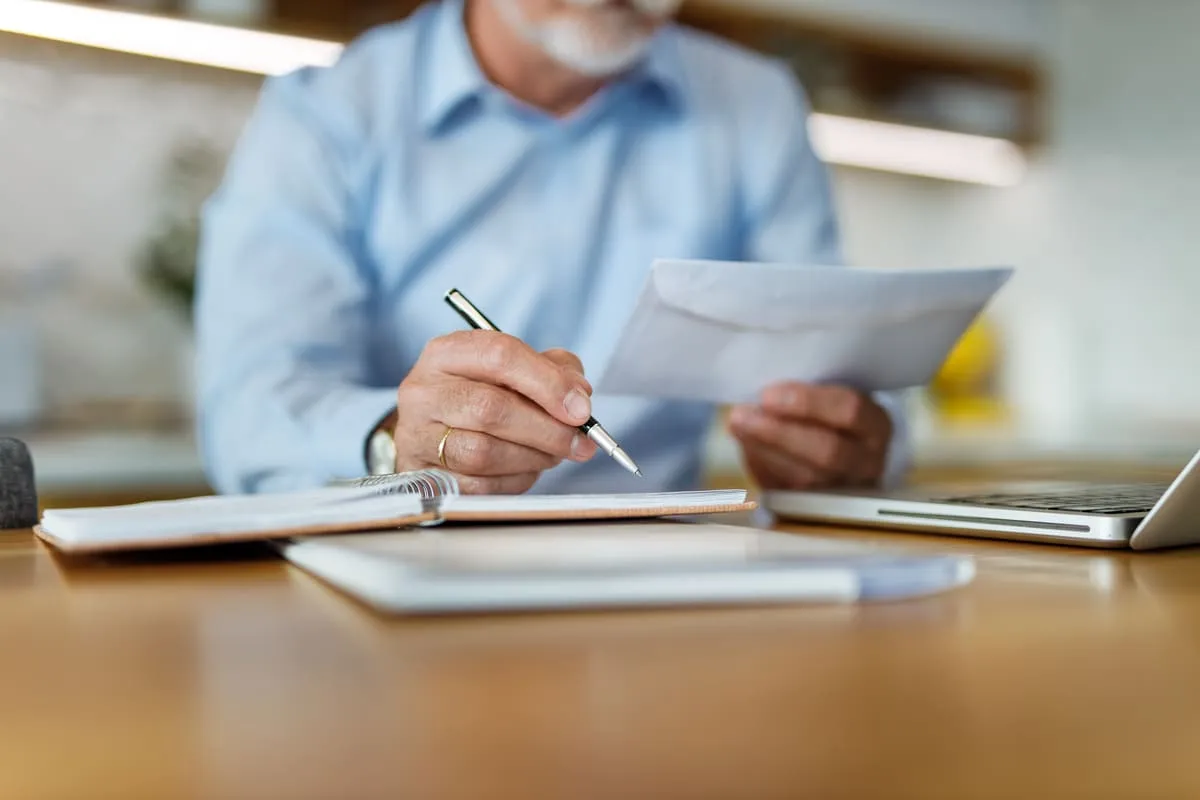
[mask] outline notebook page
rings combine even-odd
[[[498,496],[462,495],[444,498],[441,509],[446,512],[479,513],[511,513],[617,511],[627,510],[650,511],[658,509],[697,509],[714,506],[735,505],[745,503],[746,493],[743,489],[651,493],[585,494]]]
[[[147,516],[158,513],[195,514],[213,514],[254,508],[266,510],[300,506],[304,507],[367,498],[379,494],[370,488],[322,488],[309,490],[252,495],[219,495],[170,500],[161,500],[122,505],[60,509],[48,509],[44,512],[47,517],[127,517]]]

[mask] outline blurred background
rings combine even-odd
[[[813,139],[832,165],[848,255],[854,265],[913,268],[1013,264],[1019,273],[958,348],[933,386],[911,395],[917,465],[924,475],[985,464],[1027,474],[1120,463],[1156,469],[1184,463],[1200,440],[1200,375],[1192,349],[1199,341],[1192,306],[1200,294],[1196,214],[1200,207],[1200,49],[1200,2],[1180,0],[688,0],[683,21],[789,60],[804,83],[814,104]],[[38,0],[3,0],[0,4],[0,431],[25,437],[32,446],[46,503],[113,502],[207,491],[192,435],[190,299],[197,212],[255,102],[262,75],[335,59],[339,45],[368,26],[408,14],[417,3],[377,0],[140,0],[74,5]],[[716,428],[710,442],[710,480],[723,486],[744,481],[732,444]]]

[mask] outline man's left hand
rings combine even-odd
[[[771,386],[763,393],[761,406],[737,406],[730,417],[730,431],[742,445],[746,467],[762,488],[796,490],[840,486],[867,486],[879,483],[884,473],[893,427],[889,414],[870,397],[846,388],[789,383]]]

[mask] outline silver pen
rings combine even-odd
[[[630,472],[640,477],[642,473],[638,466],[593,416],[588,421],[579,427],[580,431],[589,437],[603,451]],[[475,329],[499,332],[499,328],[494,324],[457,289],[451,289],[445,296],[445,301],[450,305]]]

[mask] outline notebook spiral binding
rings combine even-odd
[[[433,525],[442,523],[440,503],[442,497],[457,495],[460,491],[458,480],[452,473],[438,469],[425,469],[379,475],[337,482],[337,485],[364,488],[379,487],[379,495],[394,494],[415,494],[421,498],[423,512],[437,514],[436,519],[424,524]]]

